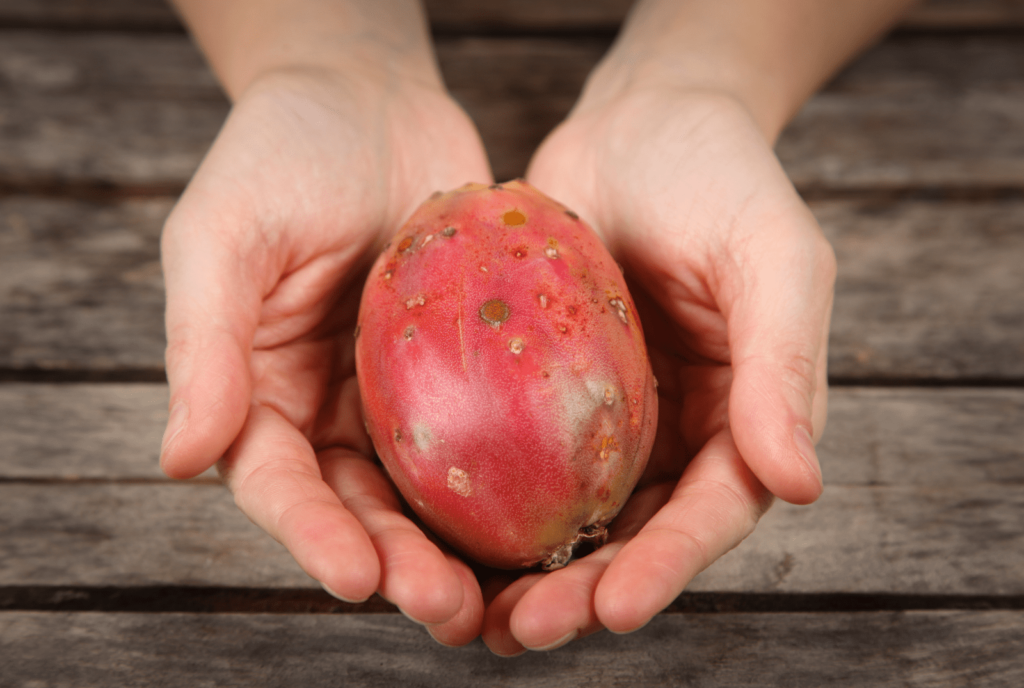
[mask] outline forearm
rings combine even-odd
[[[433,56],[425,18],[419,0],[172,0],[232,100],[236,99],[254,81],[266,73],[297,68],[329,69],[368,74],[376,78],[402,77],[440,85],[440,76]]]
[[[741,102],[751,113],[768,140],[773,142],[804,101],[847,61],[888,29],[917,0],[859,0],[852,2],[824,0],[639,0],[613,49],[588,83],[581,106],[606,99],[622,89],[649,84],[728,94]]]

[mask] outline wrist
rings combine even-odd
[[[413,81],[432,86],[443,85],[433,54],[425,17],[417,0],[217,0],[173,0],[232,102],[263,77],[279,73],[334,73],[362,81],[392,82]]]
[[[810,95],[850,58],[883,33],[914,0],[863,0],[853,4],[824,0],[639,0],[618,40],[589,81],[579,105],[581,109],[600,104],[637,88],[669,89],[726,96],[741,104],[749,113],[768,142],[772,143]]]

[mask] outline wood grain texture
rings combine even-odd
[[[434,30],[446,32],[528,31],[609,31],[619,27],[633,0],[520,0],[504,3],[482,3],[471,0],[425,0],[424,4]],[[99,28],[116,28],[128,30],[177,30],[181,25],[166,0],[0,0],[0,26],[25,26],[82,29]],[[1024,3],[1019,0],[929,0],[910,12],[902,24],[917,29],[973,28],[982,29],[1024,25]]]
[[[1024,389],[832,388],[828,428],[818,450],[828,486],[951,488],[962,485],[1024,484],[1024,413]],[[167,387],[162,384],[74,384],[8,383],[0,385],[0,481],[114,481],[163,480],[157,461],[160,440],[167,415]]]
[[[960,448],[935,456],[937,479],[915,484],[931,442],[941,442],[944,436],[928,437],[945,420],[951,433],[970,422],[967,415],[958,417],[948,396],[928,401],[922,389],[916,402],[910,394],[880,403],[869,412],[857,411],[832,419],[842,435],[864,434],[863,442],[835,454],[821,448],[826,475],[838,464],[861,463],[860,469],[839,468],[862,482],[832,483],[815,506],[801,507],[778,503],[764,518],[752,537],[700,575],[689,589],[700,592],[773,593],[881,593],[898,594],[1024,595],[1024,582],[1018,574],[1024,564],[1024,493],[1020,489],[1020,448],[990,447],[984,433],[961,439]],[[314,587],[282,548],[246,520],[220,485],[155,482],[54,482],[17,478],[0,480],[0,585],[99,586],[107,585],[150,586],[171,585],[300,588]],[[917,428],[922,446],[914,447],[913,432],[901,443],[887,442],[878,428],[880,414],[903,403],[902,419],[940,417]],[[1007,401],[1019,409],[1022,395],[999,391],[986,399],[984,390],[976,390],[972,412],[977,419]],[[844,400],[862,407],[887,395],[870,390]],[[115,474],[127,461],[98,459]],[[88,440],[102,446],[108,433],[100,429]],[[877,467],[880,457],[897,465],[884,472]],[[898,432],[898,414],[891,415],[889,433]],[[956,480],[956,465],[974,466]],[[138,460],[152,467],[149,455]],[[960,402],[972,396],[961,390]],[[887,475],[894,483],[880,484]]]
[[[1017,265],[1024,252],[1024,201],[1009,200],[986,202],[814,201],[811,206],[836,250],[840,268],[832,327],[830,374],[847,382],[865,379],[1020,380],[1024,375],[1024,274]],[[0,368],[11,370],[163,370],[163,283],[158,260],[159,230],[173,201],[161,198],[105,203],[14,196],[0,199],[0,321]]]
[[[145,199],[106,204],[57,199],[0,197],[0,329],[0,368],[61,370],[79,368],[115,370],[123,368],[162,369],[165,343],[163,320],[164,295],[159,256],[159,231],[172,203],[169,199]]]
[[[896,35],[869,52],[808,103],[779,141],[778,153],[797,185],[806,189],[1000,188],[1024,184],[1024,45],[1011,35],[977,36]],[[56,49],[41,33],[22,37],[5,49],[12,32],[0,32],[0,62],[8,73],[0,97],[0,185],[84,184],[182,187],[219,129],[228,108],[185,36],[123,36],[111,41],[108,34],[79,36]],[[608,40],[581,38],[447,38],[438,42],[439,60],[452,93],[478,123],[498,178],[521,176],[533,149],[571,107],[585,78],[606,47]],[[77,65],[82,61],[99,67],[83,71]],[[105,64],[128,64],[132,67],[104,68]],[[157,67],[181,62],[181,68]]]
[[[280,545],[258,529],[236,508],[228,491],[219,485],[199,485],[191,483],[139,484],[94,484],[90,483],[30,484],[0,484],[0,585],[137,586],[217,586],[291,588],[317,588]]]
[[[347,686],[371,688],[401,686],[491,686],[545,688],[664,686],[773,686],[879,688],[973,686],[1017,688],[1024,679],[1018,651],[1024,616],[1020,611],[839,614],[679,615],[661,616],[639,631],[622,637],[602,632],[550,653],[530,653],[510,660],[494,656],[478,641],[464,648],[445,648],[433,642],[425,631],[400,616],[193,615],[0,613],[0,642],[6,649],[0,660],[0,673],[15,686],[73,686],[84,688],[118,685],[187,686]]]
[[[934,202],[834,202],[812,202],[812,208],[834,246],[839,267],[829,353],[830,375],[847,380],[862,378],[958,379],[985,378],[1024,379],[1024,298],[1024,271],[1019,268],[1024,249],[1024,203],[1017,201],[974,203]]]

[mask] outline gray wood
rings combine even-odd
[[[948,487],[991,484],[1020,485],[1024,477],[1024,389],[847,388],[838,386],[830,391],[828,428],[818,449],[828,486]],[[167,414],[167,390],[164,384],[75,384],[9,383],[0,386],[0,481],[132,481],[165,479],[158,465],[159,444]]]
[[[142,199],[108,204],[56,199],[0,197],[0,329],[0,368],[64,370],[78,368],[113,370],[128,368],[162,370],[165,341],[163,330],[164,291],[159,258],[159,231],[172,203],[167,199]]]
[[[444,32],[511,30],[526,31],[549,30],[612,30],[620,24],[633,0],[521,0],[499,3],[482,3],[471,0],[424,0],[433,28]],[[148,29],[175,30],[181,26],[166,0],[1,0],[0,5],[0,25],[12,25],[84,29],[90,28]],[[904,21],[905,25],[920,29],[956,27],[961,28],[995,28],[1024,25],[1024,4],[1019,0],[931,0],[915,8]]]
[[[351,686],[355,687],[430,686],[528,686],[532,688],[681,686],[920,687],[972,686],[1017,688],[1024,679],[1019,653],[1024,614],[1017,611],[835,614],[662,615],[631,635],[596,634],[551,653],[530,653],[510,660],[494,656],[478,641],[459,649],[443,647],[431,641],[425,631],[398,615],[312,615],[50,614],[23,612],[0,613],[0,672],[13,686],[70,685],[82,688],[116,685],[177,686]]]
[[[253,525],[235,506],[229,492],[219,485],[180,483],[148,484],[71,483],[51,484],[0,483],[0,586],[216,586],[290,588],[312,588],[318,586],[299,567],[281,546]]]
[[[982,203],[912,202],[879,203],[834,201],[812,203],[812,208],[834,246],[839,266],[830,347],[830,374],[845,380],[869,378],[1024,379],[1024,274],[1019,265],[1024,252],[1024,204],[1019,201],[991,201]]]
[[[811,507],[776,504],[747,541],[710,567],[689,588],[694,591],[744,593],[878,593],[897,594],[1024,595],[1024,582],[1018,573],[1024,566],[1024,492],[1016,485],[974,483],[957,486],[829,486],[821,499]],[[283,549],[246,520],[221,486],[204,484],[16,483],[0,483],[0,586],[158,586],[171,585],[288,588],[316,587]]]
[[[1019,269],[1019,256],[1024,255],[1024,201],[1010,200],[985,202],[926,202],[814,201],[811,206],[835,248],[840,266],[830,352],[830,375],[848,382],[863,379],[1021,380],[1024,374],[1024,272]],[[23,197],[0,198],[0,346],[0,368],[11,370],[142,370],[158,376],[163,366],[163,290],[158,258],[159,230],[172,202],[165,198],[106,203]]]
[[[806,189],[1020,186],[1024,178],[1024,45],[1011,35],[945,36],[896,36],[872,50],[806,106],[779,142],[778,153],[797,184]],[[184,36],[162,36],[149,47],[152,37],[93,35],[54,45],[44,34],[16,40],[1,63],[14,73],[12,88],[0,92],[0,108],[10,114],[0,121],[0,183],[17,185],[92,184],[179,187],[188,179],[223,120],[228,105],[212,92],[212,79],[199,65],[196,53]],[[535,38],[448,38],[438,41],[439,59],[451,90],[479,124],[499,178],[519,176],[536,144],[569,110],[588,72],[607,46],[607,40]],[[80,59],[89,64],[130,64],[101,77],[74,77]],[[155,65],[173,63],[180,57],[184,67],[167,69]],[[10,32],[1,33],[0,46],[7,45]]]
[[[110,479],[125,481],[164,478],[158,463],[160,442],[167,417],[167,386],[160,384],[47,384],[13,383],[0,386],[0,481],[15,479],[53,480]]]
[[[894,36],[863,55],[819,94],[811,98],[780,138],[776,151],[795,184],[805,190],[909,188],[927,187],[984,188],[1018,187],[1024,180],[1024,109],[1019,104],[1024,96],[1024,45],[1015,35],[935,36],[924,35]]]

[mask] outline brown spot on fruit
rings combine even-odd
[[[449,238],[456,234],[456,227],[448,226],[443,229],[441,233],[444,237]]]
[[[410,341],[413,338],[414,330],[413,326],[409,326],[404,329],[403,336],[406,341]]]
[[[565,209],[565,214],[569,217],[574,220],[578,220],[579,218],[578,214],[573,211],[569,209]]]
[[[393,271],[389,270],[384,273],[383,278],[383,279],[388,280],[392,279]]]
[[[526,216],[521,212],[517,210],[511,210],[504,213],[503,218],[502,217],[504,223],[509,226],[520,226],[526,223]]]
[[[493,299],[484,303],[479,310],[479,314],[482,319],[496,329],[510,317],[510,310],[507,304],[499,299]]]
[[[402,442],[403,437],[402,433],[400,429],[395,429],[394,434],[394,438],[395,442],[400,443]]]
[[[398,244],[397,249],[400,252],[405,252],[409,250],[412,246],[414,242],[414,237],[410,236],[405,238]]]
[[[520,245],[513,248],[509,251],[516,259],[521,259],[527,256],[528,252],[528,247],[524,245]]]
[[[524,345],[522,339],[518,338],[513,338],[509,343],[509,347],[510,351],[514,354],[519,354],[523,351]]]
[[[355,339],[359,339],[358,338],[361,332],[361,325],[357,325],[354,331],[354,335],[353,335]]]
[[[494,190],[503,190],[503,186],[500,184],[493,184],[489,186],[489,189]]]

